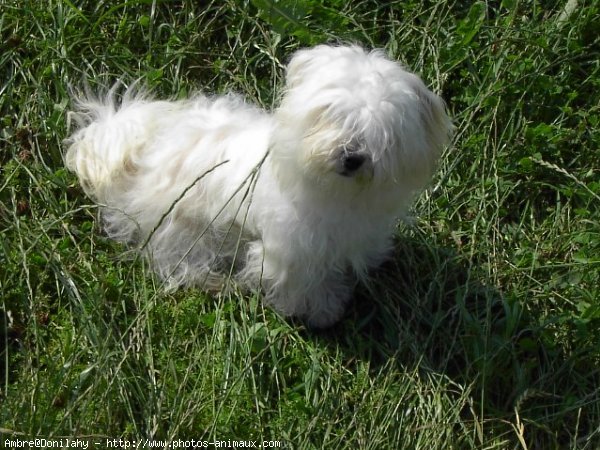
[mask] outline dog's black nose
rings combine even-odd
[[[342,166],[343,168],[342,175],[348,176],[351,175],[359,169],[364,163],[366,159],[366,155],[355,153],[345,153],[342,157]]]

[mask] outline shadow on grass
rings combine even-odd
[[[368,361],[372,371],[376,372],[391,363],[399,371],[418,371],[442,374],[463,386],[471,386],[475,408],[488,420],[496,421],[506,427],[514,418],[516,412],[536,431],[534,441],[546,443],[552,447],[573,443],[572,430],[579,430],[578,435],[594,439],[598,432],[590,425],[599,414],[597,386],[599,382],[598,355],[591,346],[566,353],[565,346],[557,342],[556,329],[551,321],[532,316],[526,309],[526,298],[503,292],[486,282],[487,276],[480,267],[475,267],[451,249],[434,247],[413,237],[396,242],[394,256],[373,273],[368,286],[360,286],[344,320],[329,330],[316,333],[315,338],[326,345],[341,348],[350,366],[353,360]]]

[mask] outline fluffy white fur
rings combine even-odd
[[[357,279],[365,278],[368,269],[378,265],[389,251],[395,224],[414,196],[428,183],[444,145],[448,143],[451,127],[441,99],[428,90],[421,80],[379,51],[368,52],[357,46],[320,46],[296,52],[287,66],[286,84],[279,107],[268,113],[234,95],[212,98],[201,96],[182,101],[155,101],[128,91],[117,106],[113,91],[104,100],[80,99],[73,114],[80,127],[67,141],[66,165],[77,174],[86,193],[101,206],[102,221],[109,236],[138,247],[147,254],[158,274],[173,286],[196,285],[218,290],[230,276],[244,289],[262,289],[266,302],[283,314],[302,317],[315,327],[329,326],[340,318]]]

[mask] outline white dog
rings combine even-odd
[[[135,245],[148,255],[157,273],[172,286],[199,285],[211,290],[220,289],[231,277],[241,288],[263,290],[266,302],[283,314],[301,317],[314,327],[326,327],[340,319],[357,279],[364,279],[368,269],[378,265],[389,252],[396,222],[413,198],[429,182],[444,144],[448,143],[452,127],[441,99],[428,90],[421,80],[379,51],[368,52],[357,46],[320,46],[296,52],[287,66],[286,83],[279,107],[269,114],[234,95],[212,98],[201,96],[182,101],[155,101],[128,91],[117,107],[113,90],[105,100],[80,99],[74,117],[81,127],[67,140],[66,165],[77,174],[86,193],[101,206],[101,214],[108,236]]]

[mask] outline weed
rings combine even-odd
[[[600,300],[599,149],[600,100],[598,4],[583,0],[562,4],[532,1],[466,2],[272,0],[181,2],[133,0],[122,2],[0,0],[0,364],[0,432],[3,439],[79,437],[98,442],[108,438],[164,440],[278,440],[287,448],[564,448],[591,449],[600,446]],[[62,164],[62,141],[67,134],[68,91],[87,82],[95,89],[140,78],[158,95],[179,98],[199,90],[215,94],[234,89],[267,109],[275,104],[287,56],[302,45],[350,40],[383,48],[417,72],[446,99],[457,128],[455,143],[445,154],[437,179],[415,207],[416,223],[399,227],[395,256],[360,287],[345,320],[331,330],[316,334],[263,308],[260,299],[236,294],[215,298],[196,290],[162,293],[144,262],[126,257],[126,250],[104,238],[95,219],[96,212]]]

